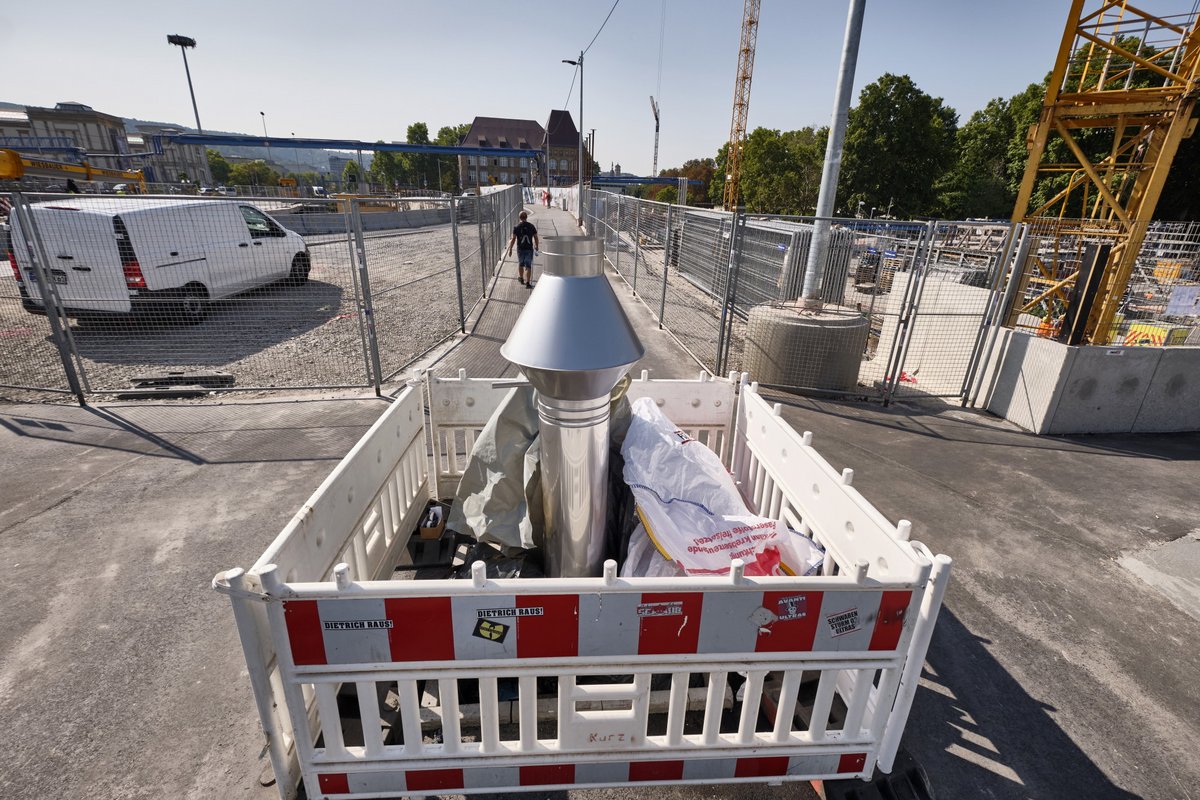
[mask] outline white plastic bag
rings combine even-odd
[[[727,574],[732,558],[744,559],[747,575],[810,574],[823,561],[823,553],[813,542],[789,530],[783,522],[755,515],[748,510],[734,482],[714,452],[676,428],[649,398],[641,398],[632,404],[632,420],[622,448],[625,461],[624,477],[634,494],[640,518],[651,540],[666,559],[676,562],[689,575]]]
[[[647,534],[643,525],[638,524],[631,533],[626,557],[621,568],[620,577],[678,577],[686,574],[680,566],[664,557],[656,548]]]

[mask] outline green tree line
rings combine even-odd
[[[1009,98],[994,98],[960,126],[956,110],[920,89],[909,76],[888,73],[863,88],[849,114],[835,213],[840,216],[889,216],[906,219],[923,217],[1007,219],[1011,217],[1028,156],[1025,137],[1038,119],[1049,76]],[[743,145],[740,189],[742,206],[751,213],[814,214],[828,132],[827,128],[808,127],[793,131],[758,128],[750,132]],[[1198,219],[1200,212],[1200,135],[1182,141],[1154,217],[1161,219]],[[662,170],[660,176],[687,176],[703,183],[689,189],[689,204],[722,204],[728,147],[726,143],[713,158],[687,160],[681,167]],[[1104,131],[1084,130],[1075,135],[1083,149],[1095,157],[1107,152],[1112,138]],[[1069,177],[1064,175],[1039,180],[1032,199],[1034,207],[1054,196]],[[652,199],[675,200],[675,186],[645,187],[638,194]],[[1062,140],[1052,139],[1047,155],[1052,161],[1067,161],[1071,158]]]

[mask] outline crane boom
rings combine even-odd
[[[100,180],[118,180],[136,183],[144,190],[146,186],[142,170],[124,171],[93,167],[86,163],[76,164],[39,158],[30,158],[12,150],[0,149],[0,179],[19,179],[24,176],[79,179],[87,181]]]
[[[761,0],[745,0],[734,91],[732,116],[727,157],[727,166],[723,197],[723,205],[726,210],[733,210],[737,207],[739,198],[742,144],[746,134],[751,83],[760,15]]]

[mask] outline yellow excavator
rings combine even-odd
[[[0,179],[18,180],[26,176],[93,181],[116,181],[136,185],[138,190],[143,193],[147,190],[142,170],[114,170],[94,167],[86,163],[78,164],[61,162],[40,158],[32,158],[12,150],[0,149]]]

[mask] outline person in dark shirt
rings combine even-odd
[[[528,212],[522,210],[519,215],[520,223],[514,227],[512,235],[508,244],[507,256],[511,256],[514,244],[516,245],[518,254],[518,270],[520,283],[528,288],[532,288],[531,275],[534,253],[541,246],[536,227],[527,221]]]

